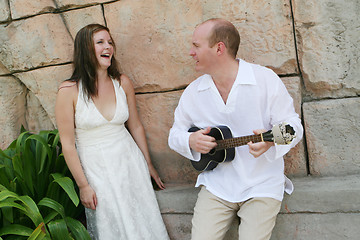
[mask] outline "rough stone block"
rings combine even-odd
[[[313,213],[321,213],[340,212],[345,213],[358,212],[360,205],[359,201],[353,199],[360,199],[360,175],[356,175],[352,175],[340,177],[312,177],[296,178],[292,180],[295,188],[294,192],[290,195],[285,194],[282,206],[281,212],[290,214],[310,212]]]
[[[57,64],[72,61],[73,42],[59,14],[44,14],[38,16],[22,20],[12,22],[8,25],[0,25],[0,44],[1,48],[0,55],[0,62],[10,71],[31,69],[37,67],[52,64]]]
[[[359,199],[360,181],[360,175],[353,175],[341,177],[324,177],[318,178],[312,177],[296,178],[292,180],[295,187],[295,191],[291,196],[285,195],[281,210],[276,223],[271,239],[274,240],[308,240],[316,239],[320,240],[357,239],[360,233],[358,226],[360,219],[359,202],[353,199]],[[157,199],[168,231],[172,240],[184,240],[190,239],[191,233],[191,220],[199,189],[189,185],[167,185],[167,189],[156,192]],[[239,220],[235,219],[224,240],[230,240],[237,239],[237,235]]]
[[[84,8],[83,8],[70,11],[64,12],[62,14],[69,29],[71,35],[74,40],[76,35],[76,34],[80,29],[88,24],[95,23],[105,25],[104,17],[103,14],[102,9],[100,5],[96,6]]]
[[[285,174],[292,177],[297,176],[295,177],[305,176],[307,175],[306,158],[304,142],[304,138],[284,156],[285,168]],[[298,113],[300,118],[302,117],[301,108],[302,101],[301,86],[300,77],[286,77],[282,79],[289,93],[293,99],[295,111]]]
[[[338,213],[316,214],[307,213],[299,214],[279,214],[271,239],[272,240],[343,240],[354,240],[359,238],[360,232],[360,213],[346,213],[336,212]]]
[[[0,148],[5,149],[20,133],[21,125],[25,125],[25,117],[26,95],[27,91],[25,86],[19,81],[13,77],[0,77],[0,136]]]
[[[55,9],[56,7],[53,0],[30,1],[28,1],[30,0],[9,0],[11,13],[13,19],[15,19],[23,17],[37,14],[45,12],[48,12]]]
[[[191,239],[191,229],[192,225],[191,224],[192,214],[163,214],[162,216],[170,238],[172,240],[180,239],[183,240]]]
[[[9,19],[10,15],[9,7],[8,2],[7,0],[0,0],[0,22],[3,21],[5,21]]]
[[[200,22],[200,14],[197,1],[164,1],[150,0],[146,1],[138,0],[124,0],[105,5],[103,5],[107,23],[115,40],[117,47],[117,51],[116,56],[119,61],[123,71],[133,80],[135,88],[139,92],[165,91],[171,89],[177,89],[186,85],[195,79],[194,66],[195,62],[188,54],[191,44],[191,38],[195,25]]]
[[[56,100],[57,90],[61,82],[67,79],[71,76],[72,72],[72,65],[68,64],[68,65],[55,66],[42,68],[31,71],[19,73],[14,74],[17,78],[21,80],[26,87],[35,95],[33,97],[39,98],[38,99],[40,106],[39,112],[45,110],[46,114],[49,119],[44,118],[44,126],[49,127],[50,125],[46,122],[50,120],[55,127],[56,122],[55,119],[55,112],[54,108]],[[43,122],[39,119],[40,126]],[[36,111],[33,107],[32,111]]]
[[[26,130],[30,131],[31,132],[37,133],[41,130],[47,130],[54,129],[54,125],[50,119],[47,113],[41,105],[41,104],[38,99],[33,92],[29,91],[27,96],[26,99],[26,127],[25,125]]]
[[[303,104],[304,120],[310,168],[310,174],[328,176],[354,174],[359,173],[360,167],[360,142],[354,139],[358,139],[360,132],[360,127],[359,123],[360,115],[360,98],[346,98],[348,99],[327,100],[316,102],[308,102]]]
[[[360,1],[354,1],[320,0],[318,1],[298,0],[294,2],[295,23],[300,61],[306,88],[312,96],[317,98],[330,97],[357,96],[360,92],[360,83],[359,79],[360,71],[359,65],[360,49],[360,36],[359,25],[360,19],[359,15]]]
[[[58,7],[65,8],[69,8],[83,6],[93,5],[102,3],[111,2],[111,0],[56,0]]]
[[[190,240],[191,238],[191,230],[192,226],[191,222],[192,218],[192,215],[188,214],[162,214],[163,218],[169,234],[170,239],[173,240]],[[232,223],[230,232],[229,230],[223,239],[225,240],[231,240],[238,239],[238,234],[236,228],[237,230],[239,221],[235,220]]]
[[[182,91],[175,91],[177,92],[145,94],[140,94],[136,95],[138,108],[140,117],[145,129],[148,141],[149,149],[152,160],[162,179],[168,183],[185,183],[194,182],[197,176],[197,172],[192,167],[189,161],[170,149],[168,146],[168,134],[173,122],[173,115]]]
[[[2,75],[9,74],[10,73],[6,67],[0,62],[0,77]]]
[[[218,17],[228,19],[236,26],[240,33],[241,38],[241,42],[238,54],[240,57],[250,62],[254,62],[272,68],[276,73],[281,74],[297,73],[296,55],[293,34],[290,5],[288,1],[279,1],[275,0],[265,1],[240,1],[227,0],[223,1],[206,1],[202,3],[202,17],[204,21],[209,18]]]
[[[185,85],[195,79],[193,61],[188,54],[191,44],[191,37],[196,25],[209,17],[225,17],[235,24],[243,36],[243,42],[240,47],[239,55],[246,60],[269,66],[278,73],[293,73],[298,72],[296,68],[296,59],[290,14],[290,5],[272,1],[267,4],[250,2],[246,7],[247,11],[241,10],[245,7],[243,2],[226,1],[210,2],[198,2],[188,1],[172,2],[172,1],[160,3],[154,0],[149,2],[124,0],[105,5],[105,14],[108,25],[113,33],[118,46],[117,58],[119,59],[124,71],[134,80],[136,88],[140,91],[154,91],[161,89],[177,88]],[[131,54],[123,54],[128,51],[131,47]],[[272,16],[268,22],[266,16]],[[259,17],[263,18],[260,26]],[[145,58],[136,56],[147,56]]]

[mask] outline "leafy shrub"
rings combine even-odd
[[[4,150],[0,150],[0,239],[52,239],[56,240],[77,239],[91,239],[85,228],[80,221],[76,220],[83,212],[83,207],[79,202],[76,186],[68,169],[61,150],[61,144],[59,140],[59,135],[57,130],[50,130],[42,131],[38,134],[33,134],[22,128],[22,132],[16,140],[12,142],[8,148]]]

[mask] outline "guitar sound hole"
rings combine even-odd
[[[208,154],[210,155],[214,155],[216,152],[215,148],[214,148],[211,150],[210,151]]]

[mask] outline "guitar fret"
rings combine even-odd
[[[249,135],[251,136],[246,136],[228,139],[218,140],[216,141],[218,145],[217,144],[216,150],[218,150],[232,148],[239,146],[245,145],[249,142],[251,141],[254,143],[261,142],[262,140],[262,139],[261,135]]]

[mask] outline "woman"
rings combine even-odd
[[[120,74],[114,57],[115,45],[108,28],[98,24],[90,24],[81,29],[76,35],[74,47],[74,70],[71,78],[60,85],[56,102],[55,111],[62,147],[66,162],[79,188],[81,202],[85,207],[88,229],[92,239],[108,240],[115,239],[152,239],[156,240],[169,239],[163,222],[152,186],[150,176],[154,179],[156,183],[161,189],[165,188],[157,172],[151,162],[144,131],[137,112],[134,89],[130,80],[126,75]]]

